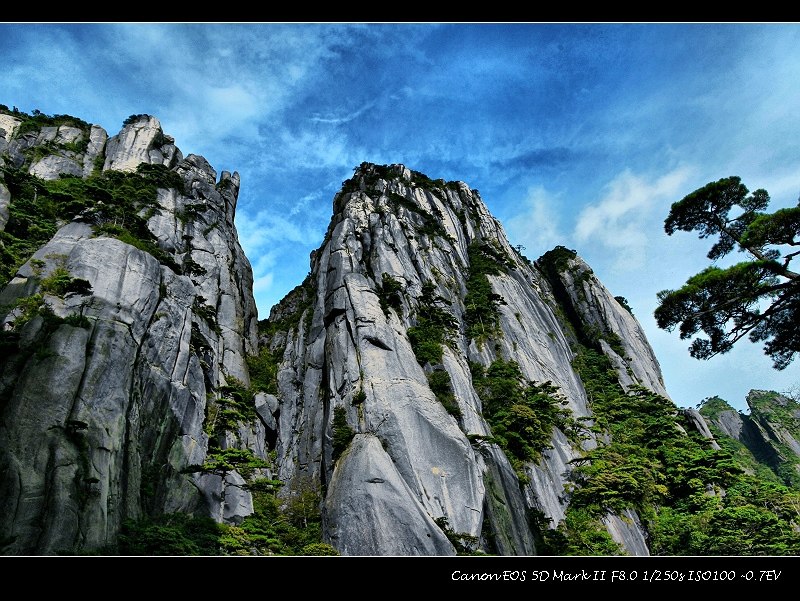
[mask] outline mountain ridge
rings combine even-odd
[[[799,549],[786,489],[759,537],[726,538],[706,524],[734,523],[748,496],[764,494],[759,481],[746,480],[699,410],[679,410],[667,395],[656,356],[624,300],[612,295],[575,251],[559,246],[532,262],[509,244],[502,226],[468,183],[434,180],[403,165],[360,164],[333,199],[333,216],[306,278],[258,323],[249,261],[239,245],[234,222],[239,174],[217,173],[201,156],[182,154],[154,116],[131,115],[117,136],[70,116],[27,115],[2,108],[0,115],[2,250],[10,266],[0,291],[4,312],[0,369],[0,486],[2,554],[46,554],[106,551],[134,554],[552,555],[593,554],[757,553]],[[702,534],[693,548],[680,533],[694,530]]]

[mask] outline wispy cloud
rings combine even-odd
[[[524,245],[530,257],[561,243],[579,251],[610,289],[629,298],[649,329],[656,291],[681,285],[687,276],[706,266],[707,243],[689,234],[667,237],[662,226],[670,204],[708,181],[739,174],[750,189],[766,188],[780,206],[795,205],[800,189],[800,111],[796,110],[800,89],[800,28],[795,24],[750,25],[438,24],[178,24],[124,23],[116,24],[0,24],[1,102],[25,110],[72,114],[106,127],[113,136],[128,114],[155,114],[183,152],[204,155],[217,170],[239,171],[242,181],[237,218],[241,241],[254,268],[256,298],[262,313],[305,277],[309,252],[322,241],[335,192],[360,161],[401,162],[434,178],[459,179],[478,189],[492,211],[502,220],[513,243]],[[673,346],[658,353],[662,363],[678,365]],[[653,346],[659,346],[663,331],[652,333]],[[768,379],[753,385],[770,387]]]
[[[550,194],[542,187],[530,188],[521,204],[521,211],[506,220],[505,228],[512,243],[524,245],[530,256],[538,256],[557,245],[564,243],[565,237],[560,229],[558,207],[559,199]]]
[[[345,137],[334,132],[322,131],[317,128],[295,131],[280,129],[274,132],[277,138],[268,143],[270,147],[264,148],[264,159],[271,161],[271,168],[286,169],[314,169],[352,167],[360,163],[365,152],[355,141],[351,142]]]
[[[574,152],[570,149],[560,145],[559,147],[539,148],[528,150],[505,159],[493,161],[493,166],[504,169],[527,169],[562,165],[575,159]]]
[[[275,290],[276,282],[286,287],[287,273],[289,282],[297,279],[297,275],[292,276],[293,270],[306,270],[308,266],[308,251],[319,244],[319,232],[307,222],[305,214],[297,214],[281,213],[276,210],[263,210],[254,211],[240,207],[237,213],[237,228],[241,245],[251,263],[254,279],[254,294],[259,305],[261,313],[265,313],[271,305],[278,301],[285,291]],[[298,278],[289,288],[300,282]]]
[[[271,271],[260,276],[254,277],[253,289],[254,293],[259,294],[265,293],[270,291],[272,287],[274,278],[274,275]]]
[[[337,117],[330,116],[328,117],[323,117],[316,115],[309,117],[309,120],[313,122],[332,124],[336,125],[350,122],[359,117],[366,111],[375,106],[376,102],[373,101],[368,103],[359,109],[343,116]]]
[[[312,232],[298,224],[297,220],[288,218],[276,212],[262,209],[254,213],[240,209],[237,221],[237,226],[241,243],[245,247],[256,250],[282,243],[294,243],[309,244],[313,243],[316,233]]]
[[[652,226],[657,216],[663,219],[664,210],[684,192],[683,187],[691,171],[684,166],[656,178],[638,175],[626,170],[618,175],[606,186],[604,195],[599,201],[584,208],[578,216],[573,235],[578,242],[598,244],[617,255],[614,264],[615,269],[633,271],[642,269],[646,263],[648,246],[656,229]]]

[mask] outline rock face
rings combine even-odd
[[[68,116],[32,116],[0,109],[0,227],[3,231],[0,284],[0,551],[4,554],[80,553],[115,548],[123,522],[175,513],[214,518],[234,542],[247,539],[250,516],[258,517],[265,488],[287,507],[313,497],[325,542],[344,555],[452,555],[460,552],[535,556],[573,524],[614,552],[648,555],[647,524],[634,509],[665,493],[647,469],[639,479],[627,476],[624,451],[609,458],[623,489],[589,511],[573,503],[589,455],[614,444],[603,397],[647,404],[659,434],[686,437],[693,428],[708,447],[716,444],[701,411],[678,412],[667,398],[658,362],[624,299],[612,296],[576,252],[559,246],[532,262],[512,246],[477,192],[464,183],[433,180],[404,166],[361,164],[335,197],[333,218],[320,248],[312,253],[310,275],[257,323],[250,265],[239,246],[234,219],[240,181],[237,173],[217,172],[200,155],[183,155],[153,116],[132,115],[117,135]],[[790,421],[753,425],[783,455],[800,447]],[[720,429],[740,436],[749,427],[737,415],[719,418]],[[786,399],[778,402],[782,414],[795,415],[797,408]],[[55,216],[36,207],[43,196],[57,211]]]
[[[21,119],[7,114],[0,114],[0,151],[5,152],[9,143],[13,138],[16,128],[21,124]]]
[[[9,217],[9,212],[8,207],[11,198],[9,190],[4,184],[0,183],[0,232],[4,229]]]
[[[97,232],[98,219],[75,214],[21,267],[0,293],[4,348],[0,363],[0,539],[5,554],[49,554],[101,549],[115,543],[122,521],[149,513],[192,512],[234,522],[253,511],[250,497],[237,473],[217,474],[191,467],[203,465],[211,448],[248,445],[236,437],[221,438],[206,425],[209,409],[218,401],[225,386],[237,381],[248,385],[246,358],[256,345],[256,317],[250,264],[239,246],[234,221],[239,175],[223,172],[220,178],[202,157],[190,155],[184,159],[153,117],[134,118],[106,146],[107,133],[99,126],[42,127],[6,141],[5,162],[46,180],[65,174],[84,176],[86,167],[134,171],[141,163],[171,166],[177,187],[157,187],[156,210],[139,212],[154,248]],[[81,287],[67,290],[51,283],[60,274]],[[14,199],[3,184],[0,190],[3,211]],[[6,114],[0,125],[8,133],[10,117]],[[252,452],[265,454],[264,447],[252,443]],[[57,150],[42,157],[41,146]],[[75,141],[87,140],[82,150],[76,150]]]
[[[624,384],[638,384],[658,393],[665,393],[658,364],[635,318],[595,279],[586,265],[572,252],[566,269],[548,276],[511,247],[500,224],[489,214],[478,193],[462,182],[434,181],[401,165],[379,166],[364,163],[334,200],[334,216],[322,247],[312,254],[310,277],[272,311],[260,344],[279,357],[277,426],[278,474],[283,481],[306,477],[325,486],[326,539],[344,554],[453,554],[459,540],[502,554],[535,554],[536,545],[527,514],[538,510],[552,527],[564,519],[571,462],[595,443],[591,437],[578,445],[556,427],[539,461],[513,467],[499,446],[483,441],[491,435],[474,378],[475,370],[513,359],[525,381],[552,384],[560,391],[573,418],[590,418],[585,388],[572,366],[574,341],[557,309],[564,303],[595,332],[595,341],[615,363]],[[437,360],[421,360],[420,326],[432,303],[450,315],[454,326]],[[647,554],[647,545],[635,514],[609,517],[606,526],[610,535],[631,554]],[[334,457],[332,441],[338,436],[333,414],[338,410],[355,436],[341,458]],[[483,259],[503,265],[484,274],[493,296],[481,302],[472,277]],[[485,323],[474,317],[478,303],[488,301],[495,310]],[[446,381],[445,394],[434,383]],[[486,335],[474,336],[480,327]]]
[[[641,385],[668,399],[659,364],[640,325],[622,299],[613,296],[596,277],[590,267],[576,254],[565,258],[565,266],[550,278],[555,281],[555,289],[568,313],[577,317],[577,324],[585,336],[596,338],[617,372],[621,384],[626,389],[633,385]],[[561,252],[570,252],[558,248]]]
[[[174,145],[174,139],[163,134],[159,120],[149,115],[137,115],[126,120],[126,125],[119,134],[108,139],[103,170],[111,169],[122,171],[134,171],[140,163],[161,164],[172,167],[182,159],[181,153]]]
[[[800,486],[800,403],[774,391],[751,390],[746,398],[750,410],[750,414],[740,414],[724,401],[715,397],[706,401],[699,411],[721,444],[727,439],[734,441],[745,449],[754,465],[764,465],[771,469],[779,479],[789,486],[796,487]]]
[[[704,438],[710,441],[711,447],[719,451],[720,447],[714,437],[713,433],[700,412],[693,408],[688,408],[681,411],[686,418],[687,418],[693,429],[699,433]],[[738,420],[739,415],[735,412],[732,412]],[[741,427],[741,421],[739,418],[739,424]]]

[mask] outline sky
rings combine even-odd
[[[800,360],[777,372],[760,347],[744,339],[729,353],[702,362],[688,356],[689,341],[657,328],[653,315],[659,290],[674,289],[711,262],[705,256],[712,243],[687,232],[666,236],[662,225],[672,203],[711,181],[737,174],[750,189],[765,188],[772,198],[769,210],[796,205],[800,196],[800,23],[262,23],[258,24],[168,23],[4,23],[0,25],[0,103],[26,111],[73,115],[116,134],[129,114],[154,114],[184,154],[202,154],[217,171],[239,171],[241,186],[236,221],[241,243],[254,268],[254,290],[260,318],[309,272],[309,253],[320,245],[332,213],[332,198],[360,162],[401,163],[434,179],[459,180],[478,190],[490,210],[504,225],[510,241],[532,260],[559,244],[578,251],[613,295],[625,296],[642,325],[661,365],[667,389],[676,404],[690,407],[716,394],[743,411],[749,389],[785,391],[800,387]],[[747,259],[736,253],[719,264]]]

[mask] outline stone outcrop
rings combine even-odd
[[[9,217],[9,211],[8,207],[11,199],[10,193],[8,189],[4,184],[0,183],[0,232],[4,229]]]
[[[570,335],[557,311],[560,301],[547,276],[510,246],[502,227],[487,210],[478,193],[462,182],[434,181],[401,165],[385,166],[362,164],[334,200],[334,216],[322,247],[312,254],[310,277],[270,313],[270,332],[259,342],[281,357],[278,379],[278,472],[281,479],[310,478],[326,485],[327,539],[343,553],[393,554],[454,552],[436,543],[444,534],[465,534],[503,554],[532,554],[537,551],[526,513],[537,509],[553,527],[564,519],[571,462],[594,443],[591,438],[579,446],[556,428],[540,461],[525,464],[523,481],[498,446],[476,442],[492,433],[472,379],[475,366],[489,367],[495,359],[515,360],[525,381],[554,383],[574,417],[591,417],[583,384],[571,365],[574,356]],[[614,340],[632,337],[618,354],[607,344],[601,348],[620,363],[625,382],[664,392],[660,369],[636,320],[592,277],[571,300],[584,321]],[[496,328],[483,341],[467,335],[470,258],[478,244],[505,267],[486,276],[497,299]],[[431,299],[451,314],[456,326],[438,364],[417,360],[410,333],[418,323],[425,286]],[[647,553],[641,525],[629,516],[608,516],[608,532],[632,554]],[[335,409],[343,411],[356,438],[339,460],[332,456],[333,418]],[[446,408],[429,385],[430,374],[445,371],[456,409]],[[393,282],[401,291],[388,308],[385,287]],[[562,275],[561,288],[573,291],[579,286],[568,272]],[[390,519],[374,518],[374,506],[393,507]],[[448,524],[437,535],[431,534],[431,521]],[[588,270],[575,256],[569,269]]]
[[[235,436],[217,440],[218,434],[205,427],[209,410],[226,384],[250,382],[245,357],[255,351],[256,315],[250,265],[238,242],[234,220],[239,183],[238,174],[217,174],[201,156],[183,156],[162,133],[157,119],[144,116],[133,120],[106,144],[107,133],[100,127],[44,127],[8,141],[4,160],[46,180],[65,174],[84,176],[86,165],[133,172],[142,163],[171,166],[184,188],[158,188],[157,210],[145,215],[147,228],[157,242],[158,257],[127,242],[95,231],[96,224],[77,214],[23,265],[0,293],[5,338],[0,367],[0,534],[5,554],[49,554],[101,549],[114,543],[124,520],[154,513],[180,512],[210,516],[233,523],[252,512],[252,502],[239,473],[214,474],[197,469],[206,461],[210,446],[248,446]],[[80,293],[48,290],[43,282],[64,269],[72,281],[85,283]],[[249,440],[253,452],[265,457],[263,426],[255,424],[260,445]],[[62,149],[84,137],[89,136],[83,151]],[[19,307],[40,303],[31,319]],[[3,211],[11,199],[4,185],[0,191]],[[43,145],[56,153],[37,158]],[[5,115],[1,125],[8,132],[10,118]]]
[[[787,485],[797,487],[800,483],[800,403],[793,399],[773,391],[751,390],[745,399],[751,411],[747,414],[738,412],[721,399],[713,398],[706,401],[700,409],[700,413],[708,424],[718,440],[722,443],[728,438],[747,450],[752,465],[766,465]]]
[[[173,138],[163,134],[160,122],[157,118],[147,115],[137,115],[128,119],[125,126],[119,134],[108,139],[103,170],[111,169],[122,171],[134,171],[140,163],[161,164],[172,167],[182,159],[180,151],[175,147]]]
[[[643,330],[623,298],[614,297],[597,278],[590,267],[574,252],[559,246],[542,257],[549,264],[543,265],[553,283],[555,292],[577,331],[591,342],[599,344],[617,372],[620,383],[626,389],[634,385],[643,386],[664,397],[669,398],[658,361],[646,338]]]
[[[9,142],[14,138],[15,131],[22,121],[21,119],[7,114],[0,114],[0,152],[6,152]]]
[[[715,438],[707,423],[700,412],[696,409],[692,408],[687,408],[682,410],[682,414],[687,418],[692,429],[700,433],[702,437],[710,441],[711,447],[719,451],[720,447]],[[735,415],[738,419],[738,414]],[[740,424],[741,426],[741,420],[739,420]]]
[[[21,231],[9,215],[18,194],[46,192],[62,199],[81,177],[98,193],[66,202],[41,245],[15,264],[0,291],[0,553],[41,554],[93,552],[115,546],[124,520],[178,513],[210,518],[234,528],[259,511],[254,482],[275,490],[286,507],[306,490],[319,495],[323,540],[344,555],[451,555],[468,552],[513,555],[541,554],[544,536],[567,522],[580,462],[612,441],[609,429],[597,426],[591,382],[578,365],[590,353],[621,398],[636,399],[642,391],[670,406],[657,359],[624,299],[612,296],[577,253],[559,246],[533,262],[512,246],[477,192],[464,183],[434,180],[405,166],[362,163],[334,198],[333,217],[321,246],[311,254],[310,274],[259,323],[252,293],[252,271],[238,241],[235,220],[240,175],[214,169],[202,156],[182,154],[154,116],[132,115],[111,138],[103,128],[64,116],[32,118],[0,110],[0,229]],[[744,441],[751,433],[783,459],[800,448],[793,421],[761,419],[763,403],[754,397],[754,420],[723,411],[712,420],[700,410],[673,411],[684,420],[674,431],[696,430],[716,450],[723,432]],[[647,526],[631,504],[601,507],[591,518],[604,540],[630,555],[649,554]],[[540,389],[555,417],[518,402],[509,412],[529,424],[520,437],[541,437],[521,451],[499,435],[489,404],[509,399]],[[101,186],[122,180],[131,186],[136,201],[116,197]],[[783,418],[798,413],[790,399],[775,400]],[[495,395],[493,368],[505,374]],[[114,212],[113,198],[130,212]]]

